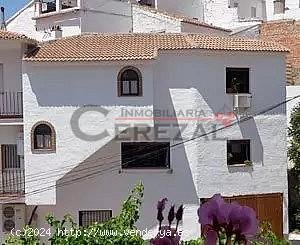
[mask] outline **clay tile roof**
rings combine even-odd
[[[148,11],[152,13],[157,14],[163,15],[172,19],[175,19],[181,21],[181,22],[205,27],[222,31],[227,32],[231,32],[231,30],[216,26],[197,20],[199,19],[193,18],[192,18],[178,14],[172,13],[165,11],[156,9],[151,7],[138,5],[134,5],[137,7],[146,11]]]
[[[0,30],[0,40],[16,40],[26,42],[33,43],[37,42],[36,41],[22,34],[12,32],[4,30]]]
[[[212,36],[206,36],[198,34],[171,34],[137,33],[135,34],[87,34],[59,39],[54,41],[47,42],[43,44],[34,51],[26,56],[25,60],[29,61],[44,62],[101,61],[132,60],[147,60],[156,58],[159,50],[177,50],[198,49],[213,50],[246,51],[283,52],[288,52],[288,49],[276,43],[259,40],[255,40],[240,38]]]

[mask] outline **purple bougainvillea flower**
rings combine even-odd
[[[257,234],[259,228],[258,222],[255,211],[251,208],[246,206],[242,206],[237,203],[232,203],[231,205],[232,207],[230,212],[228,215],[228,228],[232,228],[231,232],[236,235],[236,240],[239,242],[248,242],[246,241]]]
[[[180,237],[176,230],[174,229],[170,229],[169,226],[163,226],[155,238],[150,240],[150,244],[153,245],[179,245],[180,241]]]
[[[256,234],[258,230],[258,223],[255,212],[254,210],[246,206],[242,206],[237,203],[228,203],[224,201],[220,194],[216,194],[209,201],[205,203],[198,209],[199,223],[201,223],[203,227],[204,235],[206,239],[206,245],[215,245],[217,241],[218,236],[221,232],[226,234],[229,238],[235,235],[237,241],[247,243],[248,239]]]
[[[157,208],[158,211],[162,212],[165,208],[166,202],[169,200],[166,198],[164,198],[160,201],[158,201]]]

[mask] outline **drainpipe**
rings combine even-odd
[[[2,30],[6,30],[5,15],[5,11],[4,7],[1,7],[1,21],[0,19],[1,23],[0,28]]]

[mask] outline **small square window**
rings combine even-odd
[[[251,161],[250,156],[250,140],[231,140],[227,141],[227,163],[228,165],[247,164],[244,162]]]
[[[170,142],[122,142],[121,146],[122,168],[127,169],[153,168],[170,168]]]
[[[226,68],[226,93],[249,93],[249,68]]]
[[[112,211],[110,210],[96,210],[94,211],[79,211],[79,226],[84,227],[86,227],[92,225],[96,223],[104,223],[112,218]]]
[[[140,0],[139,3],[141,5],[143,5],[151,7],[155,7],[155,0]]]
[[[229,0],[228,7],[231,8],[237,8],[238,6],[238,0]]]

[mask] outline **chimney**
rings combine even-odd
[[[1,30],[5,30],[6,29],[5,16],[5,11],[4,7],[1,7],[1,15],[0,19],[1,17],[0,22],[0,28]]]
[[[273,1],[274,5],[274,14],[283,14],[285,11],[285,0],[275,0]]]
[[[57,39],[62,38],[62,30],[60,26],[53,26],[51,29],[51,39]]]

